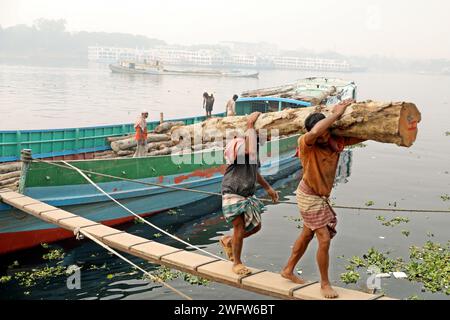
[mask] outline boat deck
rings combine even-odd
[[[72,232],[82,229],[84,233],[88,233],[103,243],[115,249],[141,258],[156,264],[162,265],[208,279],[213,281],[276,298],[307,300],[324,299],[320,293],[320,283],[314,282],[299,285],[282,278],[279,274],[262,269],[251,268],[252,274],[245,276],[239,276],[231,271],[232,263],[197,253],[192,251],[188,251],[163,244],[121,231],[91,220],[86,219],[66,211],[12,191],[8,189],[0,189],[0,201],[10,205],[22,211]],[[339,300],[393,300],[382,295],[371,294],[339,287],[334,287],[339,294]]]

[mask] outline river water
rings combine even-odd
[[[395,202],[398,208],[450,210],[450,203],[444,196],[450,194],[450,136],[445,134],[450,128],[450,77],[407,74],[384,74],[362,73],[338,74],[289,71],[261,71],[259,79],[167,76],[159,77],[112,74],[105,65],[91,64],[82,67],[56,67],[0,65],[0,130],[72,127],[133,122],[141,110],[148,110],[152,119],[159,119],[159,113],[164,112],[165,118],[181,117],[202,114],[202,95],[204,91],[213,92],[216,98],[214,112],[224,112],[226,102],[232,95],[250,89],[281,84],[309,76],[343,77],[356,82],[358,86],[358,100],[404,100],[416,103],[422,113],[417,141],[410,149],[368,141],[366,147],[351,150],[350,174],[338,183],[332,194],[335,204],[362,207],[370,200],[377,207],[386,207]],[[408,261],[409,246],[421,246],[428,240],[445,244],[449,239],[450,213],[403,213],[397,214],[339,209],[338,234],[331,246],[330,275],[335,285],[344,286],[339,275],[345,271],[346,259],[356,255],[361,257],[371,246],[383,252],[389,251],[390,258],[402,257]],[[0,299],[164,299],[179,298],[162,286],[142,281],[140,274],[133,274],[129,266],[110,255],[93,243],[68,240],[50,246],[65,249],[64,266],[75,263],[82,266],[81,290],[67,290],[65,276],[28,288],[21,287],[14,281],[0,285]],[[293,243],[299,232],[295,219],[299,216],[295,206],[287,204],[270,205],[263,217],[263,230],[244,242],[244,259],[249,265],[278,272],[289,255]],[[183,224],[166,226],[170,231],[216,254],[220,251],[217,241],[221,235],[228,232],[229,227],[220,217],[220,212],[207,212],[202,218]],[[213,283],[206,286],[191,285],[180,278],[169,283],[196,299],[264,299],[259,295]],[[2,257],[0,275],[43,267],[48,262],[41,258],[45,251],[41,248]],[[382,279],[382,289],[388,296],[404,298],[414,295],[427,299],[449,299],[445,294],[421,292],[422,285],[403,279]],[[315,240],[298,266],[306,279],[318,280],[318,273],[315,263]],[[277,183],[284,200],[295,201],[294,192],[299,180],[298,174]],[[410,222],[387,228],[377,219],[377,215],[409,217]],[[151,239],[155,232],[143,225],[131,223],[120,228]],[[367,275],[361,271],[361,280],[349,288],[363,288]],[[155,266],[133,259],[151,271]],[[17,260],[20,266],[12,270],[6,267]],[[164,237],[156,240],[173,245],[178,245]],[[94,270],[92,265],[103,266],[106,262],[106,267]],[[183,215],[196,208],[182,210]],[[410,231],[409,237],[401,231]]]

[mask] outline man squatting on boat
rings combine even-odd
[[[259,173],[260,163],[258,157],[258,144],[256,132],[253,125],[261,113],[256,111],[248,117],[245,138],[240,137],[236,137],[229,142],[225,148],[225,158],[228,164],[222,182],[222,211],[227,222],[233,224],[233,232],[232,236],[224,236],[220,239],[220,243],[229,260],[233,262],[232,270],[237,274],[242,275],[246,275],[252,272],[248,268],[244,266],[241,260],[241,253],[243,245],[243,239],[248,237],[258,232],[261,228],[261,213],[264,208],[264,204],[254,196],[257,182],[264,188],[274,203],[278,201],[278,194]]]
[[[133,157],[141,157],[146,155],[147,132],[147,124],[146,120],[148,116],[148,112],[147,111],[143,111],[136,121],[134,127],[136,131],[135,138],[137,142],[137,146],[136,151]]]
[[[321,113],[314,113],[305,118],[305,127],[308,132],[298,138],[298,151],[303,169],[303,175],[296,192],[297,202],[303,221],[302,231],[294,244],[291,255],[286,265],[281,272],[282,276],[296,283],[303,284],[304,280],[294,274],[294,268],[307,249],[308,245],[316,234],[318,242],[318,249],[316,257],[321,279],[321,292],[324,297],[330,299],[339,297],[337,293],[331,286],[328,275],[329,259],[329,251],[331,239],[336,235],[337,217],[329,202],[329,198],[334,182],[340,154],[346,146],[361,143],[361,139],[341,137],[331,135],[330,126],[339,119],[353,100],[346,100],[335,106],[333,112],[327,117]]]

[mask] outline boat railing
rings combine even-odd
[[[134,124],[128,123],[126,124],[108,125],[89,127],[34,130],[14,130],[0,131],[0,162],[18,161],[20,158],[20,153],[22,149],[31,149],[33,153],[33,158],[48,158],[110,150],[110,146],[106,139],[108,137],[120,136],[130,134],[134,132]],[[188,117],[169,119],[166,121],[182,121],[187,125],[197,123],[205,120],[206,116],[198,116],[196,117]],[[149,131],[153,131],[160,122],[158,121],[150,121],[147,126]],[[225,116],[225,112],[213,115],[219,117]]]

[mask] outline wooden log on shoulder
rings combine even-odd
[[[112,142],[111,144],[111,148],[116,152],[123,150],[129,149],[137,146],[137,142],[134,138],[130,138],[128,139],[120,140]],[[171,140],[170,135],[164,134],[148,134],[147,139],[147,143],[164,141],[168,141]]]
[[[339,136],[359,138],[365,140],[372,140],[385,143],[393,143],[401,146],[410,147],[416,139],[418,130],[417,125],[421,120],[421,115],[415,104],[407,102],[377,102],[368,100],[350,105],[340,119],[331,126],[332,133]],[[212,118],[198,124],[174,128],[171,133],[174,143],[186,142],[186,137],[194,138],[201,143],[212,141],[221,133],[225,138],[228,132],[238,131],[242,132],[246,131],[247,116],[233,116],[235,117]],[[304,122],[308,115],[319,111],[327,115],[332,111],[334,107],[313,107],[293,109],[287,109],[282,111],[262,114],[255,123],[255,130],[266,129],[269,137],[272,129],[277,129],[279,136],[306,133]]]

